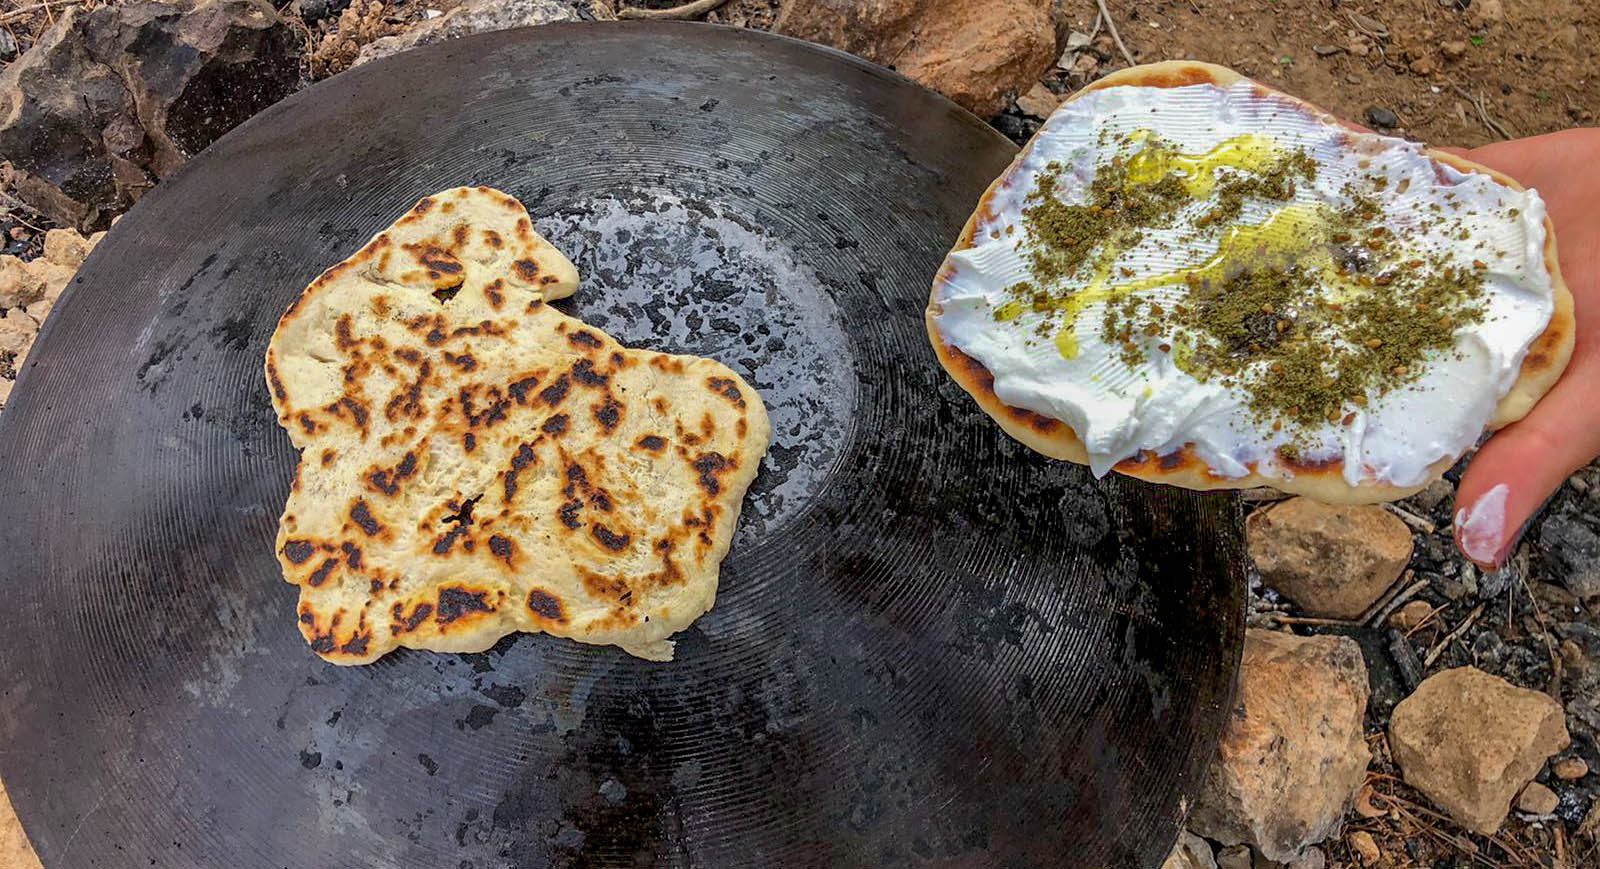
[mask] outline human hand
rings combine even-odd
[[[1471,460],[1457,490],[1455,521],[1456,544],[1471,561],[1488,570],[1502,565],[1519,540],[1527,522],[1573,471],[1600,455],[1600,311],[1600,128],[1587,128],[1492,144],[1462,153],[1468,159],[1501,171],[1541,194],[1556,231],[1560,269],[1574,299],[1575,345],[1565,373],[1525,417],[1494,434]]]

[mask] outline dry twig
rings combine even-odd
[[[618,10],[616,14],[619,19],[685,20],[698,18],[724,5],[729,0],[695,0],[693,2],[665,9],[650,9],[635,7],[625,7]]]
[[[1459,86],[1452,83],[1452,89],[1472,105],[1483,125],[1491,132],[1503,139],[1510,139],[1515,137],[1502,125],[1489,116],[1484,100],[1481,95],[1468,93]]]
[[[1484,611],[1485,605],[1480,602],[1463,621],[1428,652],[1424,659],[1424,668],[1431,666],[1448,645],[1463,635]]]
[[[1425,534],[1431,534],[1436,530],[1436,526],[1428,520],[1392,503],[1384,503],[1383,507],[1413,527]]]
[[[1272,612],[1264,613],[1265,618],[1284,624],[1299,624],[1319,626],[1343,626],[1358,627],[1362,624],[1357,621],[1333,618],[1295,616]]]
[[[0,24],[6,23],[28,17],[36,12],[43,11],[53,20],[52,10],[81,5],[85,0],[57,0],[54,4],[47,2],[43,2],[0,13]]]
[[[1412,583],[1391,598],[1380,599],[1359,621],[1370,626],[1379,624],[1393,612],[1429,585],[1429,581],[1425,578]]]
[[[1111,36],[1126,60],[1129,66],[1138,65],[1121,38],[1114,21],[1107,8],[1104,0],[1096,0],[1099,12],[1103,18]]]

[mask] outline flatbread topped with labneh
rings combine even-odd
[[[1405,497],[1436,479],[1484,434],[1523,417],[1564,371],[1574,339],[1573,303],[1557,265],[1554,232],[1537,193],[1486,167],[1407,141],[1359,130],[1317,108],[1214,65],[1183,61],[1135,67],[1104,78],[1065,101],[985,194],[935,279],[926,318],[931,343],[945,368],[1010,435],[1043,454],[1193,489],[1269,486],[1334,502],[1373,502]]]
[[[572,264],[534,231],[523,205],[503,193],[482,187],[453,189],[426,198],[354,255],[320,275],[283,315],[269,345],[264,369],[274,405],[301,458],[275,541],[285,579],[300,587],[298,625],[317,655],[338,664],[368,663],[398,646],[453,652],[482,651],[513,631],[541,631],[588,643],[616,645],[643,659],[670,660],[674,643],[667,639],[711,607],[742,500],[768,445],[770,427],[762,399],[738,374],[714,360],[631,349],[547,304],[575,292],[579,279]]]

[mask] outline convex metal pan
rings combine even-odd
[[[289,98],[227,135],[140,202],[97,249],[47,325],[0,426],[0,657],[9,669],[0,710],[0,773],[47,867],[405,867],[929,865],[1155,866],[1166,853],[1220,731],[1240,650],[1243,574],[1237,500],[1106,479],[1034,455],[1009,440],[938,369],[920,319],[932,274],[984,188],[1015,153],[1009,142],[949,102],[889,72],[827,49],[753,32],[678,24],[554,25],[463,39],[364,66]],[[334,668],[305,648],[271,545],[296,458],[274,420],[260,366],[275,320],[307,282],[429,193],[460,184],[490,184],[520,198],[584,276],[578,296],[560,306],[633,345],[712,356],[736,368],[766,398],[775,442],[749,497],[714,609],[683,634],[671,665],[540,635],[514,635],[482,655],[397,652],[368,667]]]

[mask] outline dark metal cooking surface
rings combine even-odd
[[[1108,480],[1034,456],[1005,438],[937,368],[920,320],[931,275],[983,188],[1014,152],[1001,137],[951,104],[884,71],[831,51],[761,34],[688,24],[550,26],[459,40],[363,67],[288,99],[224,138],[140,203],[98,248],[50,322],[0,428],[1,657],[9,671],[0,712],[0,772],[47,867],[475,867],[570,865],[1157,865],[1222,724],[1241,639],[1241,544],[1235,500]],[[399,651],[366,668],[334,668],[311,655],[293,624],[295,589],[281,581],[270,545],[295,460],[261,386],[260,361],[277,316],[306,282],[428,193],[467,182],[495,185],[522,199],[584,275],[569,309],[629,343],[721,358],[762,391],[774,418],[774,446],[752,491],[714,610],[683,634],[672,665],[537,635],[517,635],[475,656]]]

